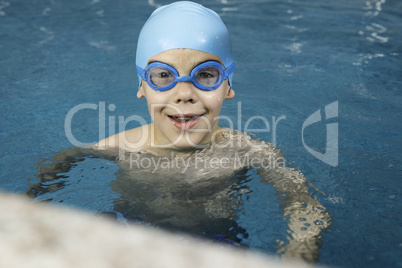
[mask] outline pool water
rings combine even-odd
[[[402,2],[395,0],[283,1],[199,1],[220,14],[231,34],[237,68],[234,75],[235,98],[225,102],[222,113],[234,122],[233,128],[252,130],[262,140],[274,143],[283,150],[290,165],[298,167],[314,186],[309,189],[332,216],[332,223],[322,235],[319,263],[342,267],[402,267],[402,231],[401,173],[402,125],[400,119],[402,99]],[[144,22],[156,6],[169,3],[165,1],[116,1],[94,0],[82,1],[40,0],[33,2],[10,0],[0,2],[0,81],[1,123],[0,190],[23,194],[38,182],[38,166],[44,164],[61,150],[73,147],[65,132],[65,119],[70,110],[78,104],[95,104],[97,109],[82,109],[73,116],[71,130],[75,138],[82,143],[91,143],[118,131],[119,116],[126,118],[134,114],[150,122],[145,100],[136,100],[137,80],[135,69],[135,52],[137,37]],[[143,212],[133,210],[128,201],[133,194],[129,189],[137,189],[133,181],[117,179],[121,171],[113,160],[87,156],[54,181],[37,186],[36,201],[46,201],[85,209],[95,214],[108,215],[123,223],[142,220]],[[206,235],[236,245],[240,244],[263,252],[275,254],[278,240],[285,239],[287,221],[282,219],[281,202],[272,186],[260,181],[254,169],[229,177],[238,183],[230,186],[232,202],[241,199],[237,215],[232,221],[217,221]],[[263,119],[246,122],[255,115],[267,118],[270,131],[259,131],[267,127]],[[317,110],[321,117],[311,124],[305,123]],[[126,128],[136,127],[140,123],[132,121]],[[98,120],[104,106],[104,121]],[[322,158],[326,151],[330,153],[330,158]],[[105,134],[99,126],[106,125]],[[216,230],[227,230],[220,234]]]

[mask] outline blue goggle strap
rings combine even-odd
[[[232,64],[231,64],[224,70],[225,74],[225,78],[226,80],[229,76],[230,75],[234,72],[236,65],[237,64],[233,62]]]

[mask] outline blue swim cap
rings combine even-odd
[[[147,66],[147,62],[152,56],[171,49],[184,48],[193,49],[209,53],[219,57],[226,68],[233,63],[231,43],[228,30],[217,13],[196,3],[188,1],[179,1],[159,8],[154,11],[144,25],[140,33],[137,46],[136,59],[136,64],[143,69]],[[232,75],[229,75],[229,82],[232,86]],[[139,79],[140,84],[141,86],[141,77]]]

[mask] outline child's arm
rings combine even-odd
[[[103,157],[107,158],[108,156],[106,153],[95,149],[91,147],[82,148],[78,147],[74,147],[76,148],[66,149],[61,151],[55,154],[49,159],[42,159],[37,165],[38,172],[35,176],[39,179],[39,182],[31,185],[27,191],[27,195],[33,198],[40,192],[43,190],[42,184],[48,181],[55,180],[62,177],[61,173],[65,173],[69,171],[76,163],[84,160],[87,156]]]
[[[274,186],[278,194],[282,196],[285,201],[283,205],[284,219],[288,219],[289,223],[289,227],[287,239],[288,243],[282,241],[279,245],[278,252],[287,258],[293,258],[302,259],[311,262],[316,261],[319,255],[318,251],[321,246],[321,232],[327,228],[330,224],[331,217],[324,207],[319,202],[311,196],[307,187],[305,177],[298,171],[291,168],[282,167],[274,169],[262,170],[259,172],[263,180]]]
[[[98,157],[103,157],[114,161],[118,155],[124,154],[126,150],[131,151],[138,151],[146,143],[146,139],[148,136],[148,125],[144,126],[122,132],[105,139],[88,147],[81,148],[77,147],[70,149],[63,150],[53,155],[51,159],[44,159],[38,163],[38,172],[36,176],[41,182],[31,185],[27,191],[27,194],[32,197],[35,197],[38,192],[42,191],[42,183],[50,180],[54,180],[59,178],[64,175],[60,175],[58,174],[68,172],[73,167],[76,162],[83,161],[87,156]]]
[[[284,201],[282,207],[284,214],[284,218],[289,221],[289,228],[287,237],[288,243],[280,242],[277,253],[281,253],[285,257],[301,259],[308,261],[313,262],[318,258],[319,253],[318,251],[321,246],[321,232],[327,228],[330,224],[331,217],[319,201],[312,197],[307,186],[307,181],[303,174],[292,168],[286,167],[283,162],[281,165],[264,168],[255,165],[262,180],[270,184],[275,188],[278,195],[283,197]],[[271,144],[262,141],[250,140],[252,144],[250,154],[255,158],[265,159],[269,156],[274,162],[272,163],[279,163],[275,160],[284,160],[281,151]]]

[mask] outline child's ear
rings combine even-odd
[[[143,97],[144,97],[143,89],[142,84],[138,90],[137,94],[137,98],[140,99]]]
[[[226,95],[226,99],[230,99],[234,98],[235,94],[234,90],[230,87]]]

